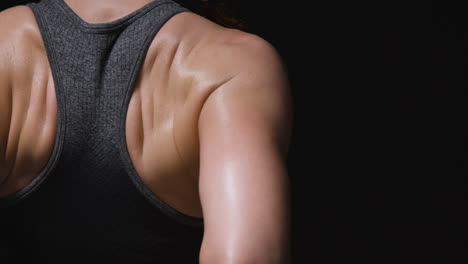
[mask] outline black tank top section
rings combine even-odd
[[[126,263],[130,264],[149,263],[197,263],[203,234],[203,219],[190,216],[177,211],[161,200],[144,184],[134,168],[127,149],[125,131],[127,109],[136,79],[150,45],[159,30],[172,16],[189,10],[170,0],[156,0],[122,18],[108,23],[90,24],[81,19],[63,0],[43,0],[38,3],[26,4],[32,9],[42,36],[51,68],[56,91],[58,118],[55,143],[50,159],[38,176],[26,187],[18,192],[0,200],[0,263]]]

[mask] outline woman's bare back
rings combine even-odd
[[[287,259],[288,237],[288,186],[285,159],[289,144],[292,109],[285,71],[275,50],[264,40],[254,35],[237,30],[225,28],[193,13],[184,12],[176,15],[164,25],[153,40],[143,64],[132,93],[126,119],[126,139],[131,159],[140,177],[152,192],[175,209],[188,215],[205,218],[205,235],[201,258],[220,260],[226,258],[243,259],[245,255],[261,255],[271,259]],[[54,145],[57,123],[57,103],[51,69],[37,23],[31,10],[25,6],[18,6],[0,13],[0,33],[3,37],[0,43],[0,151],[0,183],[0,197],[6,196],[23,188],[34,179],[50,158]],[[151,1],[124,1],[129,9],[86,8],[88,1],[64,1],[84,20],[90,23],[101,23],[115,20]],[[282,249],[272,254],[268,251],[275,248]],[[261,225],[264,230],[257,229],[255,225]],[[271,220],[258,222],[263,217]],[[221,253],[212,253],[216,247]]]

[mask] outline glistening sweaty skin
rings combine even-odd
[[[139,177],[148,189],[173,209],[185,215],[203,219],[204,232],[200,255],[200,263],[220,263],[214,260],[264,259],[280,263],[287,261],[289,237],[289,186],[285,163],[289,142],[292,116],[288,82],[283,65],[277,52],[269,43],[254,35],[237,30],[224,28],[191,12],[181,12],[170,18],[161,28],[152,40],[132,90],[125,122],[126,143],[131,161]],[[50,159],[57,136],[58,105],[53,75],[46,49],[36,18],[28,6],[18,6],[2,12],[0,16],[0,33],[3,37],[0,41],[0,195],[6,197],[23,189],[34,180]],[[88,25],[114,21],[143,7],[153,1],[84,1],[70,0],[64,2]]]

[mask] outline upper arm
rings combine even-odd
[[[244,60],[244,66],[234,78],[216,89],[208,96],[201,111],[199,121],[200,157],[200,195],[203,211],[205,232],[199,261],[204,264],[243,261],[250,263],[287,263],[289,256],[290,226],[290,188],[286,164],[286,160],[291,132],[292,108],[289,86],[286,72],[276,51],[266,42],[258,41],[253,48],[248,47],[244,55],[232,60]]]

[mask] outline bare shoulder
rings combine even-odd
[[[41,35],[34,15],[31,9],[23,5],[19,5],[0,12],[0,45],[0,88],[2,93],[6,92],[7,87],[11,87],[15,86],[15,82],[19,82],[23,79],[25,73],[29,72],[38,61],[43,62],[46,57]]]
[[[42,44],[40,32],[32,10],[28,7],[23,5],[19,5],[0,12],[0,34],[3,38],[0,38],[0,59],[3,66],[12,70],[21,70],[21,67],[26,67],[31,64],[29,60],[33,55],[37,56],[37,51],[44,51],[44,48]],[[7,69],[1,68],[0,72],[4,71]]]
[[[236,75],[242,72],[249,73],[286,78],[287,71],[284,65],[282,57],[274,46],[266,40],[257,35],[236,29],[226,28],[194,13],[184,12],[174,18],[168,26],[163,28],[160,33],[162,37],[169,34],[174,38],[180,39],[180,42],[185,46],[190,47],[184,57],[184,62],[186,66],[202,72],[212,78],[217,79],[225,79]]]
[[[8,37],[13,37],[20,36],[21,33],[24,33],[24,30],[37,30],[37,24],[33,13],[31,9],[24,5],[19,5],[4,10],[0,12],[0,29],[3,34],[9,34]],[[2,38],[2,42],[6,41],[10,38]]]
[[[287,152],[293,115],[292,110],[292,99],[290,85],[286,66],[283,59],[276,48],[269,42],[257,35],[235,29],[225,28],[196,15],[191,14],[181,23],[187,23],[183,30],[187,32],[185,36],[193,34],[191,54],[186,56],[186,63],[192,72],[197,72],[204,76],[204,83],[212,84],[204,87],[203,92],[204,98],[202,110],[200,114],[200,120],[209,119],[211,124],[217,123],[206,116],[212,116],[229,111],[236,116],[244,115],[245,109],[250,109],[250,117],[254,112],[264,124],[269,123],[270,131],[281,145],[283,153]]]
[[[224,34],[219,35],[217,41],[213,39],[213,46],[206,50],[206,56],[217,59],[213,61],[217,66],[224,70],[236,73],[254,73],[259,77],[265,75],[269,77],[285,77],[286,73],[282,58],[274,46],[264,39],[259,36],[238,30],[226,29]]]

